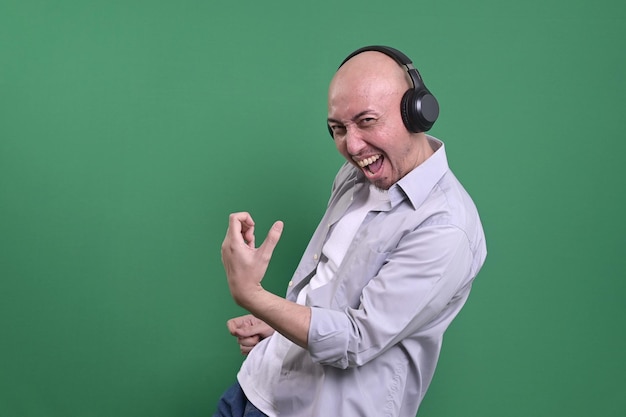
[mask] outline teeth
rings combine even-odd
[[[358,165],[362,168],[367,166],[373,163],[378,160],[381,156],[382,155],[375,155],[373,156],[368,158],[360,161],[356,161]]]

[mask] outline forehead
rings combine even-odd
[[[404,89],[399,89],[387,79],[379,77],[360,77],[347,79],[341,78],[336,78],[329,88],[328,103],[328,112],[330,116],[341,118],[350,118],[357,114],[367,111],[374,112],[385,112],[391,105],[394,108],[398,107]]]
[[[379,52],[365,52],[354,57],[345,63],[336,73],[329,86],[328,100],[329,112],[350,109],[356,111],[364,110],[353,107],[375,107],[386,106],[388,101],[396,102],[409,86],[410,81],[405,70],[401,67],[391,58]]]

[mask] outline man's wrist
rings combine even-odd
[[[261,283],[257,283],[257,284],[241,288],[236,289],[231,291],[232,296],[237,305],[249,311],[254,310],[255,305],[263,298],[263,294],[267,291],[262,287]]]

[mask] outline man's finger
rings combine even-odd
[[[240,337],[238,338],[238,342],[241,346],[252,347],[259,343],[261,339],[259,335],[251,335],[253,336],[245,337]]]
[[[259,250],[263,255],[267,259],[271,258],[273,252],[281,237],[284,225],[282,221],[276,221],[273,225],[269,231],[267,236],[262,244],[259,248]]]
[[[232,229],[235,233],[239,233],[243,230],[247,230],[251,227],[254,227],[254,221],[251,216],[248,212],[239,212],[230,214],[229,219],[229,229]]]
[[[254,247],[254,221],[249,213],[245,212],[231,213],[229,219],[229,226],[226,235],[225,241],[228,241],[242,243]]]

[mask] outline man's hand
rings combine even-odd
[[[245,316],[238,317],[228,320],[227,325],[229,332],[236,337],[242,354],[247,355],[252,349],[252,348],[262,340],[274,333],[274,329],[261,320],[251,315],[243,315]]]
[[[263,289],[261,282],[265,274],[274,250],[280,238],[284,224],[280,221],[275,222],[261,246],[255,249],[254,222],[248,212],[230,214],[227,233],[222,245],[222,261],[224,265],[231,294],[236,303],[293,342],[306,349],[308,342],[308,334],[311,318],[311,308],[285,299]],[[247,350],[261,339],[263,332],[258,332],[258,341],[254,333],[243,343],[239,344]],[[244,338],[249,337],[242,334]]]
[[[283,223],[279,221],[275,222],[264,241],[259,248],[255,248],[254,221],[248,212],[232,213],[229,218],[229,226],[221,248],[222,260],[226,273],[231,294],[236,303],[245,308],[258,292],[263,290],[261,283],[270,261],[274,249],[279,241],[283,228]]]

